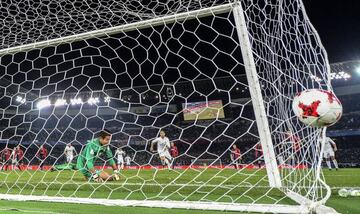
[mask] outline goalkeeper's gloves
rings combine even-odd
[[[114,176],[115,180],[118,180],[116,181],[120,180],[119,173],[120,173],[119,170],[114,170]]]
[[[92,176],[93,181],[101,183],[99,182],[102,182],[102,179],[97,173],[93,173]]]

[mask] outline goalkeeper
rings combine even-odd
[[[115,163],[113,159],[113,155],[110,149],[109,145],[111,138],[111,133],[107,130],[102,130],[98,138],[90,140],[82,151],[78,156],[77,161],[76,168],[84,175],[86,180],[98,182],[106,181],[119,180],[119,172]],[[110,175],[104,171],[99,170],[95,169],[94,164],[98,157],[103,154],[104,154],[107,158],[114,171],[114,175]]]

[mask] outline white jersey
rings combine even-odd
[[[331,138],[327,137],[325,139],[324,151],[329,152],[329,151],[333,151],[333,146],[336,145],[335,143]]]
[[[159,137],[155,139],[151,142],[153,143],[157,143],[157,149],[158,153],[162,153],[166,151],[170,148],[170,142],[168,138],[166,137],[163,138]]]
[[[116,155],[118,162],[119,160],[123,161],[124,160],[125,152],[122,150],[117,149],[115,153],[115,157]]]
[[[16,154],[16,150],[14,148],[11,153],[11,159],[13,160],[17,160]]]
[[[127,165],[130,165],[131,161],[131,160],[130,156],[126,156],[125,159]]]
[[[73,157],[75,152],[76,152],[75,148],[72,146],[66,146],[64,152],[67,157]]]

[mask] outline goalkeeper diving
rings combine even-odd
[[[62,165],[54,166],[52,170],[57,170],[76,169],[83,174],[86,180],[98,182],[107,181],[119,180],[119,171],[114,160],[113,159],[113,155],[111,151],[109,146],[111,138],[111,134],[108,130],[104,130],[100,132],[99,137],[91,140],[87,143],[85,147],[79,155],[77,159],[76,165],[71,163]],[[96,161],[101,155],[105,155],[109,162],[113,170],[114,174],[110,175],[106,172],[101,170],[97,170],[94,165]]]

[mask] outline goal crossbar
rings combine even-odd
[[[154,27],[155,26],[173,23],[173,22],[178,21],[176,22],[182,21],[186,19],[193,19],[198,18],[229,12],[233,6],[234,3],[228,3],[222,5],[206,8],[190,11],[180,13],[146,20],[136,22],[102,29],[87,32],[74,35],[67,36],[59,38],[36,42],[24,45],[11,47],[0,50],[0,56],[13,53],[21,52],[37,48],[41,48],[46,47],[67,43],[79,41],[97,37],[101,37],[107,35],[112,35],[116,34],[120,32],[125,32],[147,28],[150,26]]]

